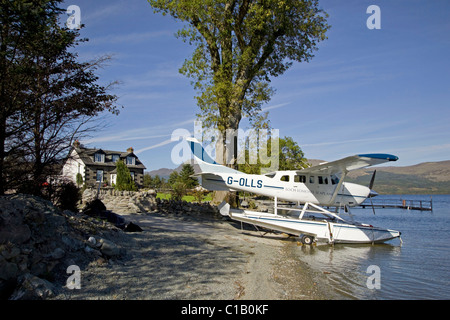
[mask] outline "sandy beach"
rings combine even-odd
[[[77,290],[64,289],[55,299],[65,299],[88,300],[93,299],[118,300],[234,300],[294,300],[327,299],[326,287],[320,284],[320,275],[311,270],[292,254],[292,250],[300,249],[295,239],[282,234],[265,234],[249,227],[242,229],[239,223],[203,216],[165,215],[157,213],[138,215],[126,215],[126,219],[139,225],[144,232],[123,233],[118,243],[126,252],[125,258],[106,260],[100,257],[95,263],[91,263],[81,270],[81,289]]]

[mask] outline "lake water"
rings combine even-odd
[[[337,244],[333,246],[325,245],[319,245],[315,247],[297,247],[293,248],[300,259],[314,269],[331,289],[333,299],[450,299],[450,195],[433,195],[433,212],[399,209],[376,209],[376,215],[373,214],[372,208],[352,208],[351,211],[357,221],[384,228],[397,230],[402,232],[402,244],[398,238],[382,244],[370,245],[351,245]],[[431,200],[429,195],[384,195],[377,197],[377,201],[385,199]]]

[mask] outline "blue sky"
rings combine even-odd
[[[290,136],[299,144],[307,158],[332,161],[349,155],[367,153],[392,153],[400,158],[395,166],[404,166],[430,161],[450,160],[450,19],[450,2],[446,0],[369,0],[323,0],[319,4],[330,15],[328,22],[332,27],[328,34],[328,39],[320,43],[314,58],[308,63],[297,63],[283,75],[271,81],[276,93],[265,107],[269,109],[272,128],[280,129],[280,136]],[[77,47],[80,59],[84,61],[110,53],[114,58],[99,72],[101,84],[116,80],[121,83],[112,92],[119,96],[119,103],[124,106],[119,116],[105,115],[108,126],[93,135],[91,139],[82,142],[89,146],[115,150],[126,150],[129,146],[133,148],[148,170],[178,167],[171,160],[171,151],[177,142],[170,142],[172,132],[180,127],[193,132],[198,107],[194,98],[195,92],[188,79],[177,72],[185,58],[189,57],[194,48],[173,36],[182,25],[171,17],[155,14],[146,0],[67,0],[64,6],[77,5],[81,8],[81,19],[85,27],[80,33],[91,40]],[[370,15],[365,11],[373,3],[381,8],[381,29],[369,30],[365,24]]]

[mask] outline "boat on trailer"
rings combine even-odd
[[[231,219],[295,236],[298,236],[303,244],[311,245],[316,242],[325,242],[329,244],[341,243],[352,244],[367,244],[382,243],[396,238],[400,238],[401,232],[395,230],[385,229],[366,224],[345,220],[336,214],[324,208],[311,203],[305,203],[301,209],[278,207],[275,199],[274,213],[268,213],[239,209],[230,209],[229,205],[225,203],[220,206],[220,214],[229,216]],[[277,212],[287,210],[287,214],[279,214]]]

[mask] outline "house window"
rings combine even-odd
[[[135,172],[131,171],[130,170],[130,174],[133,182],[134,180],[135,182]]]
[[[126,159],[126,164],[129,165],[135,165],[135,157],[131,156],[127,156]]]
[[[105,155],[100,153],[96,153],[94,156],[94,162],[98,162],[103,163],[105,162]]]
[[[102,170],[97,170],[96,173],[96,181],[99,182],[103,182],[104,171]]]
[[[115,163],[120,159],[120,156],[116,154],[113,154],[112,157],[112,162]]]

